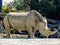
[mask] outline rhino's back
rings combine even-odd
[[[8,15],[19,16],[26,16],[30,13],[28,12],[12,12],[7,14]]]
[[[19,15],[18,16],[18,12],[17,15],[13,14],[15,15],[9,14],[8,17],[9,21],[12,26],[17,29],[25,29],[26,24],[27,26],[31,26],[35,25],[35,15],[32,13],[28,13],[30,14],[26,13],[28,14],[23,16]]]

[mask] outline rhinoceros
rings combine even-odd
[[[30,33],[31,38],[35,38],[35,36],[34,35],[38,28],[39,30],[39,31],[43,36],[47,36],[47,37],[56,33],[58,31],[51,32],[53,31],[49,31],[51,30],[47,27],[47,20],[44,18],[43,17],[40,13],[35,10],[31,10],[30,12],[18,12],[20,13],[15,12],[9,13],[4,17],[3,22],[4,26],[6,30],[6,34],[8,39],[10,36],[10,31],[16,29],[21,32],[21,31],[25,30],[28,31],[29,35]]]

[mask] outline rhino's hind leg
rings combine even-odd
[[[6,32],[5,30],[7,38],[10,38],[10,27],[7,16],[5,16],[3,20],[4,28],[5,26]]]
[[[10,35],[10,31],[6,31],[6,34],[7,38],[11,38]]]
[[[6,27],[6,34],[7,38],[12,38],[10,31],[12,31],[8,28],[10,27]]]

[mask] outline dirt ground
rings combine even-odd
[[[27,38],[29,36],[27,35],[23,35],[15,34],[11,34],[12,38]],[[0,34],[0,38],[7,38],[6,34]]]

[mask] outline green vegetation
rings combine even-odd
[[[6,8],[4,5],[2,8],[2,12],[6,13],[10,12],[21,11],[25,11],[36,10],[42,14],[42,15],[47,17],[48,18],[56,19],[60,19],[60,0],[14,0],[14,2],[9,3]],[[12,10],[13,9],[15,10]]]
[[[2,12],[4,13],[15,12],[16,12],[16,8],[11,9],[11,7],[9,6],[2,6]]]

